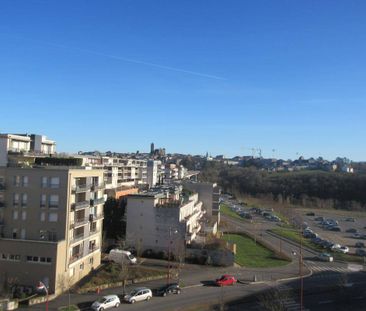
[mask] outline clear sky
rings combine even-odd
[[[71,0],[0,0],[0,132],[15,132],[41,133],[58,142],[58,151],[74,152],[80,150],[148,151],[151,141],[158,147],[164,147],[170,152],[223,154],[228,156],[251,154],[250,148],[261,148],[263,156],[270,157],[275,149],[274,156],[285,158],[320,156],[331,159],[341,155],[356,160],[366,160],[366,1],[339,0],[236,0]]]

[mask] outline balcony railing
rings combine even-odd
[[[72,238],[71,241],[72,244],[82,240],[85,238],[85,234],[83,233],[78,235],[77,235]]]
[[[77,202],[72,204],[72,208],[75,210],[77,210],[89,207],[90,205],[90,201],[86,200],[86,201]]]
[[[93,191],[103,189],[105,188],[105,184],[106,183],[102,182],[98,184],[94,184],[91,186],[91,190]]]
[[[88,250],[88,254],[92,253],[100,248],[96,245],[92,246],[94,247],[89,247]]]
[[[83,184],[79,185],[75,185],[72,187],[72,191],[76,193],[82,192],[86,192],[86,191],[90,190],[90,188],[91,186],[87,184]]]
[[[75,254],[71,256],[69,262],[70,264],[82,258],[83,257],[81,253],[77,253],[79,254]]]
[[[100,230],[98,229],[92,229],[94,230],[90,230],[89,236],[90,236],[100,233]]]
[[[89,222],[89,218],[87,217],[83,217],[85,218],[80,218],[75,220],[71,222],[70,227],[73,228],[74,228],[85,225],[86,224]]]
[[[94,221],[104,218],[104,214],[100,214],[94,215],[96,214],[90,214],[89,217],[89,221],[92,221],[90,222]]]

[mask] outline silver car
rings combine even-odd
[[[91,307],[92,309],[93,310],[98,311],[102,311],[109,308],[115,307],[117,308],[120,304],[120,300],[118,296],[116,295],[107,295],[109,296],[105,296],[94,302]]]
[[[130,303],[133,304],[133,303],[146,300],[147,301],[151,299],[152,297],[152,291],[148,288],[142,287],[144,288],[137,288],[133,290],[130,294],[125,296],[124,299],[125,301]]]

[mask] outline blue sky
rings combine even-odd
[[[365,160],[366,74],[366,1],[308,0],[256,1],[236,0],[221,1],[209,0],[111,0],[107,1],[85,0],[60,1],[46,0],[1,0],[0,6],[0,132],[32,132],[45,134],[58,142],[58,150],[72,152],[80,150],[148,151],[150,142],[171,152],[224,154],[228,156],[251,153],[250,148],[261,148],[264,156],[271,156],[274,148],[276,157],[294,158],[300,155],[330,158],[345,156],[355,160]]]

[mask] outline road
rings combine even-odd
[[[297,244],[281,238],[281,251],[294,258],[294,262],[282,268],[270,269],[250,269],[238,267],[220,268],[191,265],[185,265],[180,276],[180,280],[185,286],[180,295],[174,295],[166,297],[154,297],[150,302],[142,302],[131,305],[123,303],[119,308],[112,310],[147,310],[151,311],[178,310],[192,310],[203,309],[208,306],[219,305],[224,302],[229,303],[228,310],[262,310],[257,298],[269,289],[275,288],[278,293],[286,293],[286,299],[282,299],[287,310],[300,310],[300,294],[301,282],[296,278],[299,274],[298,258],[292,254],[294,249],[299,253]],[[314,260],[314,252],[306,249],[303,251],[305,264],[308,268],[303,270],[303,274],[312,274],[311,276],[303,279],[304,297],[304,305],[307,310],[330,310],[337,300],[351,300],[356,311],[359,304],[364,302],[366,295],[364,291],[366,280],[364,273],[351,272],[347,264],[338,262],[330,263],[321,262]],[[223,214],[222,219],[235,231],[251,232],[255,231],[256,235],[271,244],[280,246],[280,238],[265,231],[275,224],[263,220],[260,225],[225,217]],[[118,294],[122,296],[122,288],[115,288],[102,291],[99,295],[95,293],[81,294],[70,294],[71,304],[76,304],[83,310],[88,310],[91,303],[103,295],[112,294]],[[211,285],[212,280],[224,273],[234,274],[242,283],[230,287],[220,288]],[[128,292],[137,287],[144,286],[154,289],[164,284],[166,280],[157,280],[126,287]],[[68,295],[66,294],[49,303],[49,310],[57,310],[60,306],[68,305]],[[45,304],[28,307],[24,307],[19,310],[45,310]],[[258,281],[264,281],[256,284],[249,284],[255,274]],[[348,290],[345,296],[344,284],[350,286],[352,283],[352,290]],[[349,310],[347,309],[338,309],[343,305],[339,303],[336,310]],[[279,279],[289,279],[281,282],[275,280]],[[330,288],[336,284],[336,289]]]

